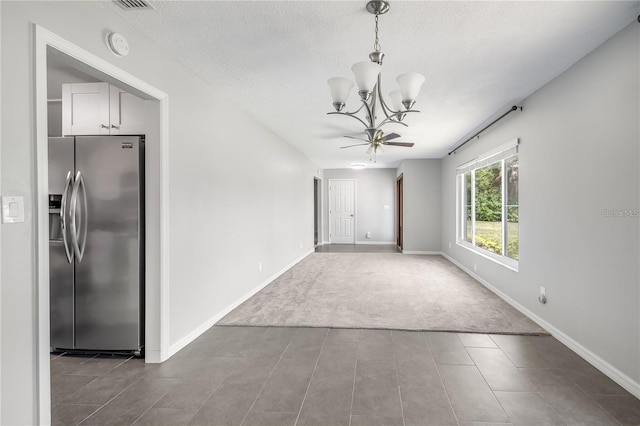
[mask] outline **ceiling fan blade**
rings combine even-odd
[[[357,144],[346,146],[340,147],[340,149],[348,148],[358,146],[369,145],[369,143],[360,143],[362,144]]]
[[[369,142],[368,139],[362,138],[363,137],[358,137],[346,135],[345,135],[342,137],[347,138],[359,140],[366,141],[364,142]]]
[[[382,140],[385,141],[386,141],[398,138],[399,137],[401,137],[402,136],[394,132],[388,134],[383,136]]]
[[[402,142],[382,142],[382,144],[392,146],[413,147],[416,144],[412,143]]]

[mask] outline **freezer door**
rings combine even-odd
[[[139,350],[141,346],[141,246],[140,229],[142,225],[140,203],[141,196],[140,159],[140,138],[130,136],[76,137],[76,169],[82,176],[86,190],[87,208],[85,213],[81,194],[77,196],[79,213],[88,226],[84,255],[80,263],[76,258],[75,277],[75,299],[76,348],[98,350]]]
[[[65,244],[62,238],[62,230],[59,210],[50,211],[49,231],[50,239],[49,247],[50,281],[50,344],[52,348],[67,349],[73,349],[74,323],[73,319],[74,311],[74,266],[68,260],[65,250]],[[60,199],[64,193],[67,175],[74,172],[74,137],[63,137],[61,138],[48,138],[48,144],[49,194],[56,196]]]
[[[58,349],[74,349],[74,343],[73,339],[74,335],[74,270],[67,260],[63,240],[50,241],[49,246],[50,280],[50,347]]]

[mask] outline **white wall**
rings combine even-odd
[[[323,189],[324,199],[328,200],[328,189],[330,179],[353,179],[357,180],[356,191],[356,243],[380,243],[395,244],[395,184],[396,178],[395,169],[388,169],[379,168],[362,170],[342,169],[324,169]],[[327,200],[323,210],[324,223],[329,223],[328,212],[329,205]],[[325,226],[323,241],[329,242],[329,227]],[[367,232],[371,232],[371,239],[366,238]],[[390,206],[386,210],[384,206]]]
[[[442,246],[445,253],[471,271],[477,263],[477,275],[551,326],[567,342],[583,348],[585,354],[615,377],[640,393],[640,330],[639,217],[606,217],[602,212],[607,209],[640,209],[639,140],[640,95],[639,76],[640,24],[634,23],[524,101],[524,112],[514,113],[452,156],[443,159],[442,175],[443,197],[443,223]],[[519,272],[510,271],[455,244],[455,170],[457,166],[513,138],[520,138],[520,253]],[[540,286],[546,286],[548,302],[545,306],[536,301]],[[448,249],[448,242],[453,242],[453,249]]]
[[[2,62],[0,72],[2,89],[0,146],[1,150],[1,190],[3,195],[23,195],[25,199],[25,223],[2,226],[0,312],[2,343],[0,358],[2,424],[33,424],[37,422],[36,379],[36,263],[34,194],[35,180],[35,151],[32,23],[36,23],[157,88],[169,95],[170,266],[169,343],[174,347],[264,280],[313,249],[313,176],[318,167],[242,111],[233,108],[233,104],[172,59],[150,41],[125,25],[97,2],[15,2],[1,1]],[[103,35],[108,31],[118,31],[128,38],[131,48],[130,56],[118,59],[107,50]],[[263,262],[262,273],[256,268],[259,261]],[[149,282],[147,286],[157,286],[158,282]]]
[[[407,253],[432,252],[440,252],[441,246],[441,159],[426,159],[424,160],[404,160],[396,172],[398,176],[403,175],[403,187],[404,191],[403,204],[404,209],[403,224],[403,252]]]

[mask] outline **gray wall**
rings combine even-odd
[[[427,159],[423,160],[404,160],[397,170],[397,175],[403,174],[404,195],[403,252],[440,252],[441,245],[441,160]]]
[[[453,156],[444,158],[442,172],[443,196],[443,251],[471,271],[477,263],[477,275],[613,368],[621,379],[638,386],[640,380],[640,327],[639,220],[638,216],[608,217],[603,212],[608,209],[639,209],[640,178],[639,171],[639,55],[640,25],[635,22],[525,100],[523,112],[514,113]],[[513,272],[455,244],[455,170],[457,166],[514,138],[520,138],[520,253],[519,272]],[[548,302],[545,306],[536,301],[540,286],[546,286]]]
[[[395,243],[395,182],[396,178],[395,169],[378,169],[353,170],[349,169],[324,169],[323,191],[325,203],[323,209],[325,228],[323,234],[323,242],[329,242],[328,209],[328,187],[330,179],[353,179],[357,180],[356,189],[356,241],[362,243]],[[367,231],[371,232],[371,238],[367,240],[366,235]],[[390,207],[385,210],[385,205]]]
[[[169,230],[169,344],[175,345],[268,278],[313,249],[313,177],[318,169],[308,159],[201,80],[97,2],[2,2],[0,3],[2,52],[1,75],[1,191],[3,195],[23,195],[25,202],[25,223],[2,225],[1,251],[0,324],[1,424],[36,424],[36,332],[37,328],[34,189],[36,175],[32,21],[40,25],[168,94],[170,217]],[[117,58],[108,51],[104,41],[105,29],[125,34],[131,46],[131,54],[125,58]],[[263,270],[258,272],[258,262],[262,262]],[[158,282],[148,282],[147,286],[157,286]]]

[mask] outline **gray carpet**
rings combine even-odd
[[[219,321],[217,325],[320,327],[347,328],[365,328],[443,331],[508,334],[547,334],[545,330],[506,303],[442,256],[408,255],[388,253],[313,253],[304,259]]]

